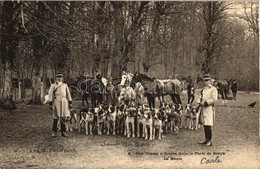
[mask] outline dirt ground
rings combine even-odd
[[[175,135],[171,133],[166,134],[166,138],[162,140],[155,140],[149,141],[139,138],[129,138],[119,135],[114,136],[110,135],[99,135],[90,136],[74,131],[68,133],[70,137],[64,138],[59,135],[57,138],[51,138],[51,132],[52,118],[51,113],[46,105],[35,106],[19,105],[17,110],[10,112],[0,111],[0,168],[193,168],[246,168],[251,169],[259,167],[259,160],[258,156],[259,148],[259,94],[253,93],[244,93],[240,92],[237,97],[237,100],[230,100],[226,106],[221,105],[221,100],[218,101],[216,107],[216,120],[213,129],[213,147],[207,147],[197,144],[198,140],[204,139],[203,129],[196,131],[181,129],[179,135]],[[257,102],[256,108],[248,108],[247,105],[255,101]],[[184,98],[184,103],[188,102]]]

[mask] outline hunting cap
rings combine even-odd
[[[63,74],[61,72],[57,72],[56,75],[56,77],[63,77]]]
[[[203,80],[211,80],[210,74],[206,74],[203,76]]]

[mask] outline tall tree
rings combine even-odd
[[[146,13],[147,15],[146,9],[148,8],[146,8],[149,2],[148,1],[134,2],[124,3],[126,2],[113,2],[115,1],[111,2],[111,3],[114,9],[113,15],[114,19],[114,27],[115,41],[115,45],[113,54],[114,54],[112,62],[113,65],[112,74],[117,77],[121,75],[122,70],[127,70],[128,63],[129,63],[131,59],[130,56],[130,50],[135,50],[134,48],[134,44],[142,31],[142,27],[146,18]]]
[[[5,1],[3,2],[2,13],[2,18],[1,51],[1,57],[3,68],[3,76],[4,82],[2,98],[2,107],[5,109],[10,109],[8,110],[14,109],[16,108],[15,104],[13,100],[12,89],[12,74],[14,67],[14,63],[16,56],[16,51],[17,53],[19,39],[17,35],[18,33],[19,28],[18,26],[19,22],[18,21],[20,12],[21,3],[13,2],[9,1]]]
[[[203,2],[202,16],[204,20],[205,24],[205,31],[203,41],[203,46],[201,46],[201,48],[204,53],[204,59],[202,62],[202,70],[204,73],[208,73],[212,71],[210,67],[214,66],[213,60],[216,56],[217,51],[219,46],[220,40],[218,36],[222,33],[219,32],[218,26],[221,25],[221,21],[226,18],[226,13],[225,13],[229,5],[225,2],[209,1],[211,2]]]

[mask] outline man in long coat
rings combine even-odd
[[[207,147],[212,145],[211,138],[212,140],[212,128],[214,121],[215,114],[215,110],[214,103],[217,101],[218,97],[218,92],[216,88],[211,83],[211,79],[209,74],[205,74],[203,78],[204,85],[205,85],[201,92],[199,103],[201,107],[200,118],[199,120],[201,125],[202,123],[204,127],[205,137],[205,141],[199,142],[199,144],[205,144]]]
[[[63,137],[67,137],[65,124],[66,120],[66,118],[70,117],[70,114],[69,109],[73,108],[72,107],[72,100],[70,92],[67,84],[65,83],[63,83],[63,76],[61,73],[57,73],[56,76],[56,82],[50,86],[49,93],[48,92],[49,100],[49,107],[52,111],[53,109],[53,122],[52,133],[52,137],[56,137],[57,135],[57,128],[58,120],[60,119],[61,134]]]

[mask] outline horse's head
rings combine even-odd
[[[130,73],[126,74],[123,74],[121,80],[120,85],[123,86],[127,84],[125,83],[130,83],[128,84],[132,83],[132,79],[134,75]]]
[[[155,80],[153,79],[147,75],[140,73],[136,72],[134,75],[132,80],[136,82],[140,82],[147,81],[153,82]]]

